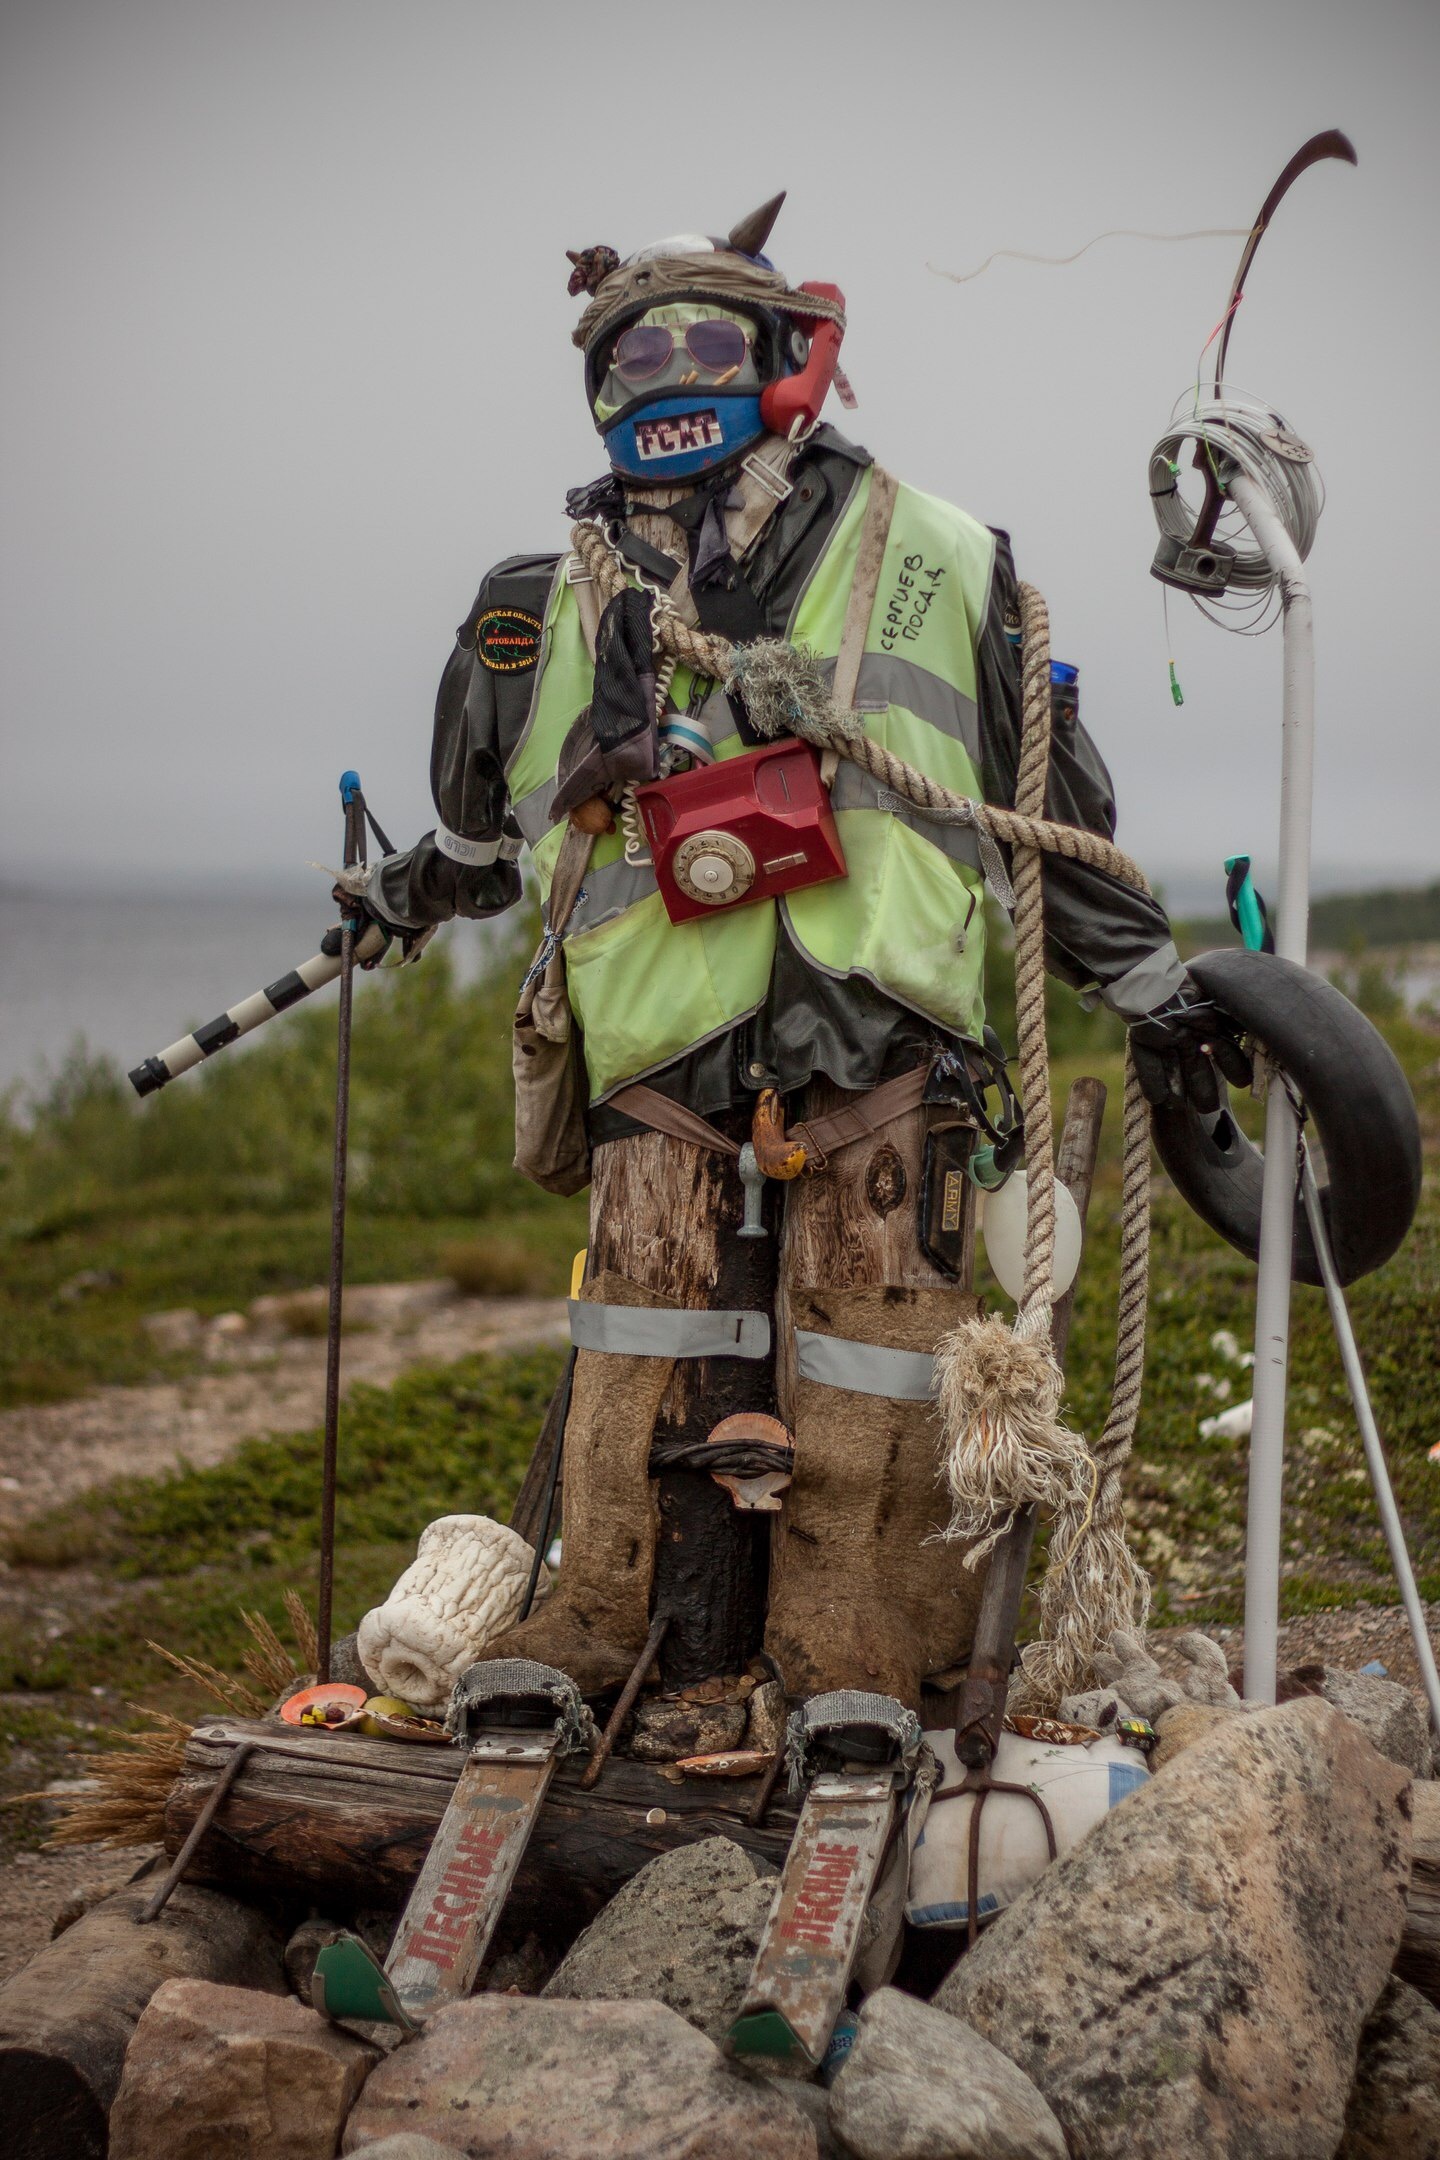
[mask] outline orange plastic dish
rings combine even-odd
[[[281,1706],[280,1715],[284,1722],[314,1730],[340,1730],[354,1722],[367,1699],[365,1690],[355,1685],[334,1682],[317,1684],[299,1691]]]

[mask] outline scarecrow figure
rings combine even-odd
[[[780,196],[718,240],[685,233],[621,261],[606,247],[572,255],[587,398],[609,470],[569,497],[570,547],[502,561],[485,579],[441,680],[431,757],[436,829],[375,867],[355,910],[407,941],[454,915],[488,918],[519,901],[521,845],[531,850],[549,930],[523,998],[517,1061],[520,1164],[554,1191],[592,1187],[589,1257],[573,1320],[577,1352],[564,1446],[563,1563],[551,1597],[483,1654],[538,1658],[595,1695],[628,1677],[658,1611],[671,1617],[660,1669],[670,1687],[736,1674],[763,1649],[791,1699],[838,1687],[876,1690],[913,1709],[966,1658],[983,1576],[935,1534],[947,1520],[929,1378],[935,1345],[968,1307],[971,1208],[964,1159],[1004,1098],[1003,1062],[983,1020],[984,871],[977,832],[887,795],[860,768],[756,728],[744,672],[675,662],[675,623],[744,656],[789,647],[819,657],[839,707],[952,792],[1012,804],[1020,736],[1019,605],[1008,537],[891,478],[818,414],[837,371],[844,301],[835,286],[792,286],[764,253]],[[1160,906],[1095,869],[1050,855],[1043,866],[1049,966],[1078,992],[1094,991],[1134,1029],[1150,1091],[1218,1100],[1206,1047],[1226,1026],[1188,981]],[[1110,837],[1116,818],[1109,776],[1068,694],[1057,696],[1047,815]],[[525,1053],[581,1079],[566,1118],[565,1077],[533,1101]]]

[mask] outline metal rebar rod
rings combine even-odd
[[[1245,1627],[1245,1692],[1248,1697],[1274,1702],[1276,1687],[1288,1349],[1298,1127],[1284,1086],[1272,1081],[1267,1104],[1256,1314],[1255,1359],[1247,1512]],[[1307,956],[1313,778],[1314,696],[1313,626],[1309,587],[1301,557],[1264,488],[1238,471],[1226,481],[1227,490],[1281,584],[1284,641],[1280,829],[1275,949],[1278,955],[1304,966]]]
[[[338,1446],[348,1134],[355,948],[356,942],[353,917],[342,917],[340,990],[339,994],[325,1405],[320,1533],[320,1563],[317,1623],[317,1681],[324,1682],[330,1678]],[[347,773],[340,782],[345,806],[345,866],[349,868],[362,858],[364,846],[364,806],[356,776]]]
[[[619,1697],[580,1781],[580,1790],[589,1791],[596,1784],[660,1648],[670,1624],[671,1614],[665,1613],[657,1616],[653,1622],[645,1645]]]
[[[1440,1677],[1421,1602],[1345,1296],[1336,1271],[1318,1187],[1307,1155],[1302,1160],[1302,1193],[1330,1313],[1394,1572],[1409,1622],[1435,1734],[1440,1739]]]
[[[210,1828],[224,1800],[257,1745],[252,1741],[242,1741],[234,1750],[190,1828],[162,1883],[137,1916],[138,1924],[148,1924],[157,1918],[180,1883],[193,1854]]]
[[[555,1497],[563,1457],[564,1439],[571,1398],[577,1352],[572,1345],[564,1370],[556,1404],[551,1453],[527,1588],[519,1617],[522,1623],[532,1611],[550,1537]]]

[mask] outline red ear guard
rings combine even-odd
[[[844,326],[827,318],[794,318],[810,333],[811,343],[806,365],[798,373],[782,377],[762,390],[759,413],[768,430],[785,438],[812,425],[818,418],[837,369]],[[807,281],[797,289],[832,302],[844,310],[845,296],[837,285]]]

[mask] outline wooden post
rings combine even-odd
[[[774,1296],[777,1239],[741,1240],[736,1234],[743,1217],[743,1189],[731,1159],[649,1131],[597,1147],[592,1188],[590,1272],[612,1270],[685,1306],[771,1311]],[[703,1471],[675,1467],[656,1479],[659,1524],[651,1611],[669,1613],[670,1624],[659,1658],[660,1681],[668,1689],[741,1672],[762,1641],[768,1554],[768,1516],[736,1509],[729,1493]],[[657,1442],[703,1443],[719,1420],[741,1410],[776,1413],[773,1350],[770,1359],[679,1360],[660,1406],[654,1433]],[[748,1137],[748,1116],[743,1111],[713,1121],[721,1128]]]
[[[956,1719],[957,1758],[973,1770],[992,1761],[1004,1715],[1020,1611],[1037,1524],[1035,1509],[1021,1510],[991,1556],[967,1673],[960,1690]],[[1083,1230],[1091,1194],[1107,1091],[1100,1081],[1083,1077],[1071,1085],[1056,1163],[1056,1177],[1073,1193]],[[1053,1307],[1052,1336],[1057,1360],[1063,1364],[1073,1308],[1075,1284]]]

